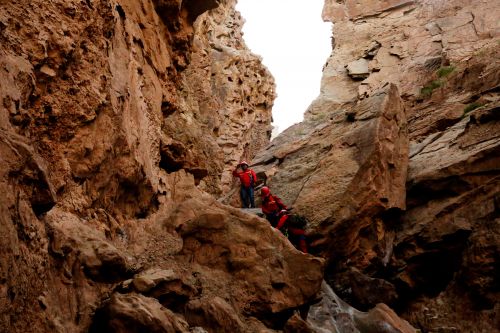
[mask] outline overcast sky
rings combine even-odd
[[[303,119],[303,114],[311,102],[317,97],[319,93],[322,68],[331,52],[331,30],[332,24],[323,22],[321,16],[324,0],[238,0],[237,10],[240,11],[246,22],[243,27],[244,37],[247,46],[255,53],[263,57],[263,62],[275,78],[278,96],[273,107],[273,125],[278,127],[280,132]]]

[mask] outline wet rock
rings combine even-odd
[[[316,332],[344,332],[355,333],[359,332],[370,333],[415,333],[416,331],[408,322],[398,317],[394,311],[384,304],[379,304],[374,308],[367,312],[361,312],[352,307],[340,299],[327,284],[323,282],[321,295],[322,299],[319,303],[312,306],[309,312],[307,320]]]
[[[284,332],[287,333],[315,333],[315,332],[311,326],[306,322],[308,321],[303,320],[298,313],[295,313],[287,322],[284,328]]]

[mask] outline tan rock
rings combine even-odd
[[[40,72],[50,77],[55,77],[57,74],[55,70],[46,65],[45,65],[40,68]]]
[[[367,332],[380,333],[384,332],[411,333],[415,333],[416,331],[409,323],[398,317],[394,311],[384,304],[378,304],[376,307],[365,314],[359,314],[355,315],[355,321],[361,332]]]
[[[263,66],[259,57],[252,54],[244,44],[241,29],[244,19],[233,9],[237,1],[231,0],[222,2],[218,8],[210,12],[210,15],[203,15],[195,22],[194,51],[191,56],[191,63],[184,74],[186,101],[182,116],[193,114],[194,123],[199,123],[201,128],[208,127],[205,133],[190,130],[189,136],[196,140],[202,137],[200,151],[196,154],[202,157],[197,159],[195,164],[207,163],[203,168],[208,168],[208,178],[201,183],[202,188],[216,194],[227,194],[231,188],[238,185],[231,173],[239,161],[243,159],[251,160],[253,156],[269,142],[271,131],[271,109],[275,96],[274,81],[267,69]],[[170,117],[175,128],[175,118],[182,118],[174,114]],[[212,138],[211,147],[206,144],[206,137]],[[183,151],[193,151],[193,147],[185,147]],[[188,141],[184,136],[180,141]]]
[[[133,273],[133,264],[125,252],[123,253],[105,239],[103,234],[86,225],[84,221],[69,213],[63,212],[54,207],[46,216],[44,220],[50,228],[50,239],[51,237],[50,249],[56,256],[60,256],[64,260],[69,261],[68,265],[71,267],[75,261],[79,261],[89,278],[101,281],[111,282],[115,282],[128,277]]]
[[[323,20],[332,20],[332,22],[337,22],[337,21],[345,18],[354,20],[372,16],[401,7],[409,6],[415,3],[415,1],[409,0],[392,0],[380,2],[367,0],[360,1],[348,0],[344,1],[341,5],[338,1],[326,0],[323,12]]]
[[[354,79],[363,79],[369,76],[370,72],[368,66],[368,61],[365,59],[358,59],[358,60],[351,62],[345,66],[347,67],[348,75]]]
[[[200,266],[200,270],[205,272],[209,269],[219,271],[233,281],[228,291],[233,304],[258,318],[298,306],[311,300],[319,289],[321,281],[323,260],[299,252],[276,230],[270,227],[268,222],[255,216],[249,215],[236,209],[227,214],[222,205],[214,203],[208,209],[201,201],[191,199],[181,204],[168,219],[175,221],[173,225],[183,239],[183,248],[180,254],[183,259]],[[278,257],[275,253],[281,253]],[[217,278],[222,279],[222,275]]]
[[[2,154],[2,169],[0,176],[2,179],[6,179],[13,174],[20,186],[28,197],[32,208],[35,214],[42,214],[54,206],[56,199],[56,195],[54,187],[50,179],[46,161],[37,153],[25,138],[21,136],[4,129],[0,128],[0,151]]]
[[[234,308],[232,308],[229,304],[219,297],[215,297],[208,300],[195,300],[189,303],[188,304],[186,310],[186,320],[193,326],[210,327],[209,332],[219,332],[223,333],[236,332],[245,332],[247,331],[243,322],[238,317]]]
[[[184,319],[165,308],[156,300],[142,295],[134,294],[123,295],[116,292],[97,312],[89,332],[101,332],[105,331],[122,332],[166,332],[179,333],[190,332],[189,326]]]
[[[122,283],[123,289],[129,292],[135,291],[144,295],[158,299],[162,305],[170,309],[182,312],[185,305],[189,299],[199,294],[197,286],[200,283],[192,277],[182,276],[171,269],[167,270],[152,268],[138,274],[129,282]]]

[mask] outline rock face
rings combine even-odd
[[[170,133],[174,133],[172,139],[164,144],[162,154],[163,161],[189,170],[189,165],[193,164],[195,178],[207,176],[202,182],[201,187],[211,193],[216,194],[227,193],[234,183],[232,171],[242,158],[249,160],[260,150],[268,144],[271,134],[271,109],[276,96],[273,77],[262,64],[260,58],[249,52],[243,41],[241,29],[243,21],[239,13],[234,11],[236,0],[225,0],[208,15],[203,15],[194,24],[195,32],[190,66],[183,73],[183,84],[181,112],[169,111],[164,123]]]
[[[290,130],[292,134],[304,132],[305,138],[283,147],[280,143],[282,138],[275,139],[270,148],[255,159],[255,163],[280,167],[278,172],[269,180],[270,186],[279,193],[283,193],[283,199],[309,218],[310,226],[319,233],[313,235],[316,247],[325,255],[331,251],[351,255],[360,250],[359,256],[375,255],[366,253],[366,249],[357,236],[364,229],[371,228],[373,218],[391,209],[405,209],[405,184],[408,159],[408,144],[405,114],[396,85],[387,85],[378,92],[348,109],[336,112],[326,119],[322,117],[317,120],[310,120],[296,126]],[[330,242],[333,234],[344,246],[336,246]]]
[[[0,11],[0,229],[0,332],[207,332],[252,332],[283,328],[294,310],[309,303],[320,289],[324,260],[297,252],[281,234],[271,229],[266,221],[218,203],[214,197],[230,186],[227,172],[239,158],[249,158],[268,142],[275,83],[258,58],[250,53],[241,40],[241,18],[234,9],[235,1],[160,0],[24,1],[3,2]]]
[[[304,122],[288,129],[254,159],[258,170],[273,192],[311,220],[308,231],[313,251],[329,260],[326,278],[340,296],[362,310],[368,310],[380,302],[387,303],[415,327],[424,331],[497,332],[500,305],[498,286],[499,222],[498,194],[500,189],[499,132],[499,24],[495,13],[498,1],[340,1],[326,0],[322,18],[334,23],[334,49],[324,68],[320,97],[307,109]]]

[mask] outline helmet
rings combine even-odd
[[[248,166],[248,163],[247,162],[243,160],[243,161],[240,162],[239,165],[244,165]]]
[[[261,197],[266,197],[270,195],[270,189],[266,186],[265,186],[261,188]]]

